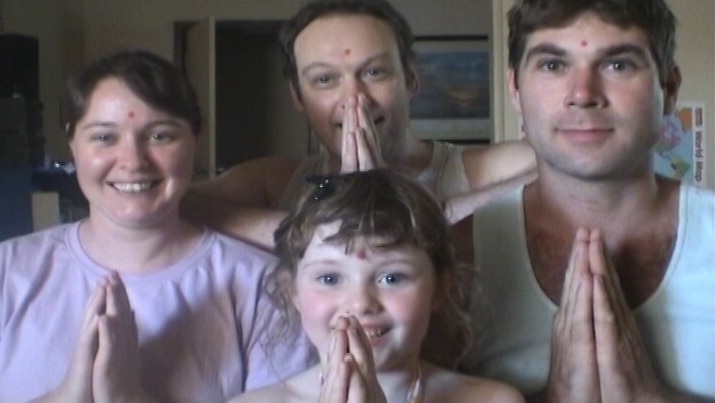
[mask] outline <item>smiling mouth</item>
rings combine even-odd
[[[364,329],[364,330],[366,334],[369,339],[375,339],[380,337],[387,333],[387,329]]]
[[[138,193],[147,191],[155,187],[159,182],[157,181],[146,181],[142,182],[134,182],[126,183],[110,182],[109,185],[116,190],[123,193]]]

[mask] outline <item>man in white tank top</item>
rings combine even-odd
[[[675,18],[663,0],[592,1],[588,2],[519,0],[509,13],[509,88],[514,106],[523,119],[526,136],[537,155],[538,179],[504,200],[475,212],[475,249],[492,309],[484,341],[469,366],[475,372],[514,384],[533,399],[554,402],[663,402],[715,400],[715,195],[710,190],[698,189],[655,175],[651,156],[663,119],[674,108],[681,78],[674,59]]]
[[[321,143],[321,156],[300,159],[273,156],[252,160],[235,166],[215,179],[196,184],[183,201],[182,214],[227,233],[253,240],[266,246],[272,244],[272,230],[283,215],[277,214],[272,222],[266,212],[247,209],[277,209],[294,199],[293,193],[304,181],[306,173],[334,174],[381,167],[389,167],[407,172],[424,183],[442,197],[479,189],[517,176],[520,184],[533,179],[534,157],[530,148],[523,140],[480,148],[453,147],[430,141],[422,141],[411,134],[409,128],[409,101],[419,88],[419,78],[415,70],[411,30],[407,22],[388,1],[353,0],[349,1],[319,0],[305,5],[285,25],[280,35],[286,61],[285,70],[294,104],[306,117],[313,133]]]

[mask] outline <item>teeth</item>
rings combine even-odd
[[[367,334],[368,338],[376,338],[381,336],[385,334],[385,330],[379,329],[378,330],[374,330],[366,331],[366,336]]]
[[[139,182],[137,183],[113,183],[112,186],[116,189],[122,192],[140,192],[145,191],[152,187],[152,182]]]

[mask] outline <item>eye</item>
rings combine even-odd
[[[113,133],[105,132],[99,132],[91,135],[90,138],[91,141],[96,143],[103,144],[108,145],[106,144],[111,144],[115,141],[116,137]]]
[[[386,273],[381,275],[377,280],[379,284],[392,285],[396,285],[401,283],[407,279],[407,275],[401,273],[392,272]]]
[[[318,280],[317,281],[325,285],[334,285],[338,283],[339,281],[339,275],[335,273],[327,273],[325,274],[319,275],[316,279]]]
[[[566,68],[566,64],[562,60],[558,59],[547,59],[538,63],[538,69],[548,72],[558,72],[563,70]]]
[[[367,70],[365,74],[368,76],[373,77],[379,77],[385,75],[385,70],[381,68],[371,68]]]
[[[169,142],[176,138],[176,137],[173,132],[168,131],[164,130],[158,130],[160,131],[155,131],[150,133],[149,137],[152,142],[159,143],[164,143]]]
[[[636,63],[628,59],[615,59],[607,62],[607,68],[614,71],[621,72],[627,72],[633,70],[637,67]]]
[[[311,86],[319,89],[324,88],[330,88],[336,85],[337,79],[334,74],[318,74],[310,78],[309,82]]]

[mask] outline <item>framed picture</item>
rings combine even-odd
[[[415,38],[416,65],[420,81],[420,89],[411,101],[411,129],[419,138],[468,143],[489,143],[492,136],[490,82],[490,48],[488,38],[477,36],[433,36]]]

